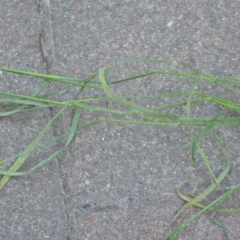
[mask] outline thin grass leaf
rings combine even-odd
[[[75,110],[74,118],[73,118],[70,130],[68,134],[68,136],[67,140],[65,144],[65,147],[67,147],[71,142],[75,135],[77,128],[77,124],[78,126],[79,121],[82,111],[82,110],[83,109],[79,108]]]
[[[194,143],[196,144],[197,149],[205,164],[205,165],[207,168],[213,179],[213,180],[218,187],[220,187],[218,183],[214,173],[211,167],[210,162],[209,162],[207,157],[205,153],[198,143],[199,142]]]
[[[35,151],[39,151],[41,149],[54,143],[63,138],[67,137],[71,134],[75,133],[75,132],[83,130],[95,125],[105,122],[105,119],[101,119],[94,121],[90,123],[89,123],[77,128],[76,130],[74,129],[70,130],[70,131],[59,136],[51,140],[46,142],[43,144],[39,145],[34,148],[31,149],[27,151],[25,149],[25,151],[15,155],[15,156],[5,159],[1,161],[0,162],[0,167],[4,165],[4,164],[17,158],[27,153],[30,154]],[[7,172],[5,170],[3,173],[4,176],[6,172],[6,176],[7,174]]]
[[[30,101],[19,99],[1,99],[1,101],[7,103],[5,102],[16,103],[13,110],[9,110],[9,108],[5,109],[6,110],[2,112],[1,110],[0,115],[1,116],[8,116],[16,113],[20,113],[24,111],[26,107],[25,105],[30,105],[38,106],[43,108],[47,106],[45,105],[40,103],[32,102],[32,105]],[[45,80],[36,90],[32,95],[33,97],[37,97],[42,91],[45,87],[46,87],[47,83]]]
[[[77,128],[78,123],[82,112],[82,109],[79,108],[75,110],[75,114],[73,119],[72,122],[69,132],[67,134],[68,137],[65,144],[63,148],[60,149],[54,153],[46,159],[37,164],[28,171],[24,173],[28,174],[34,172],[38,170],[48,163],[53,160],[58,156],[66,149],[73,139],[75,135]]]
[[[9,176],[20,176],[32,173],[38,170],[48,163],[54,159],[59,155],[62,153],[65,148],[65,147],[58,150],[52,154],[47,158],[43,160],[39,163],[35,165],[29,170],[25,172],[20,172],[10,171],[10,168],[9,171],[0,171],[1,176],[2,175]]]
[[[220,213],[224,213],[228,214],[240,212],[240,208],[230,209],[232,208],[228,209],[224,209],[218,208],[218,204],[216,208],[215,206],[208,209],[208,211],[211,211]],[[182,186],[185,182],[185,181],[183,182],[179,184],[178,183],[177,189],[177,193],[179,197],[187,202],[191,201],[192,199],[192,198],[182,193],[180,190]],[[197,202],[192,205],[195,207],[197,207],[202,209],[206,207],[205,206],[199,202]],[[226,200],[228,200],[223,198],[224,202]]]
[[[64,107],[50,120],[49,121],[41,131],[37,137],[35,139],[28,147],[24,152],[22,156],[19,157],[9,169],[8,171],[11,172],[16,172],[24,163],[27,159],[29,155],[29,151],[34,148],[36,147],[36,146],[42,138],[45,133],[50,127],[53,123],[62,113],[66,108],[67,107]],[[0,190],[3,188],[6,183],[10,180],[11,176],[3,176],[1,180],[0,181]]]
[[[231,238],[229,233],[225,227],[220,221],[215,218],[212,218],[213,222],[219,227],[222,229],[227,239],[228,240],[232,240],[232,238]]]
[[[229,233],[225,227],[222,223],[222,222],[217,219],[214,217],[215,213],[214,213],[211,218],[212,218],[212,220],[216,225],[222,229],[227,239],[227,240],[231,240],[231,238],[229,234]],[[223,202],[227,200],[227,198],[223,199],[216,204],[215,207],[218,208]]]
[[[38,97],[27,96],[18,94],[9,93],[1,92],[0,90],[0,94],[5,95],[11,96],[13,97],[17,97],[21,99],[28,99],[33,101],[47,103],[51,105],[60,106],[70,107],[77,108],[82,108],[100,112],[112,113],[117,114],[125,115],[129,114],[133,114],[133,112],[129,111],[120,111],[108,109],[96,106],[93,106],[82,103],[82,100],[78,101],[78,100],[63,101],[58,101],[46,99]]]
[[[232,101],[230,101],[223,99],[211,96],[201,93],[196,93],[199,95],[203,97],[208,97],[208,100],[213,102],[221,106],[225,107],[230,110],[238,112],[240,112],[240,104]]]
[[[5,103],[10,103],[15,105],[11,106],[9,106],[5,108],[4,107],[4,111],[0,111],[0,116],[8,116],[13,114],[22,112],[28,107],[36,106],[40,108],[44,108],[49,107],[47,104],[35,102],[33,101],[18,99],[6,99],[4,98],[0,100]],[[17,104],[14,104],[15,102]]]
[[[183,223],[168,235],[165,239],[166,240],[174,240],[184,228],[196,218],[206,211],[211,207],[216,204],[224,198],[225,199],[231,196],[240,186],[240,184],[238,184],[232,189],[228,191],[220,197],[208,205],[197,213],[191,217],[189,218]]]
[[[196,144],[197,141],[207,132],[215,125],[216,125],[216,120],[220,114],[217,114],[216,117],[215,117],[210,121],[209,121],[203,129],[199,131],[199,132],[195,138],[193,139],[192,148],[191,157],[192,155],[192,160],[195,161],[194,153]]]
[[[198,70],[189,65],[176,60],[168,60],[150,59],[131,59],[133,60],[124,61],[120,63],[106,68],[108,71],[125,64],[132,63],[142,62],[146,62],[165,63],[176,63],[183,66],[183,67],[188,69],[197,74],[192,76],[194,76],[198,75],[207,76],[208,79],[213,79],[211,76],[204,74]],[[128,81],[146,77],[153,75],[160,74],[166,74],[166,76],[169,72],[169,75],[174,75],[175,72],[167,71],[154,70],[149,72],[133,76],[126,78],[113,81],[108,84],[113,84],[120,83]]]
[[[186,106],[187,102],[188,101],[184,101],[180,102],[171,104],[168,104],[163,106],[157,107],[153,107],[153,109],[160,110],[175,108],[179,107]],[[203,98],[199,99],[191,100],[190,104],[189,102],[190,105],[201,103],[206,101],[206,98]],[[189,117],[186,117],[190,119],[190,115]]]
[[[186,106],[186,115],[189,119],[190,115],[190,110],[191,106],[192,98],[195,93],[196,86],[198,85],[201,79],[197,79],[192,85],[189,92],[187,99]]]
[[[180,65],[187,69],[191,70],[191,71],[196,74],[189,74],[180,72],[168,71],[159,70],[155,70],[145,73],[127,78],[114,81],[110,84],[113,84],[136,79],[157,74],[170,75],[174,76],[185,77],[195,79],[201,79],[206,80],[212,82],[216,82],[216,79],[209,75],[203,73],[197,69],[194,68],[188,64],[175,60],[171,60],[151,59],[147,59],[143,58],[141,59],[132,59],[125,61],[119,63],[106,68],[104,68],[108,71],[123,65],[131,63],[145,62],[150,63],[171,63]]]
[[[93,74],[93,75],[87,78],[81,79],[68,78],[59,76],[43,74],[36,73],[23,71],[19,70],[10,69],[6,68],[0,68],[1,71],[18,74],[21,75],[33,77],[54,82],[57,82],[73,86],[81,86],[89,88],[97,89],[101,90],[101,87],[93,85],[84,84],[84,82],[90,79],[94,79],[97,75],[98,74]]]
[[[179,126],[179,123],[177,122],[159,122],[153,121],[155,122],[145,121],[130,120],[126,120],[122,119],[120,120],[118,119],[107,118],[103,120],[107,122],[112,122],[126,124],[143,125],[157,125],[162,126],[175,127]]]
[[[109,85],[114,84],[122,83],[128,81],[135,80],[141,78],[150,76],[154,75],[159,74],[159,71],[155,70],[156,71],[153,71],[137,75],[122,79],[110,82]]]
[[[45,81],[41,83],[41,84],[36,90],[33,94],[32,96],[36,96],[36,97],[40,95],[40,94],[44,89],[44,87],[45,89],[48,83],[48,81]]]
[[[216,179],[216,183],[214,182],[209,185],[204,191],[197,196],[193,198],[184,205],[175,215],[171,223],[175,221],[180,214],[189,207],[194,205],[194,204],[198,203],[203,199],[217,187],[226,176],[230,170],[231,166],[231,163],[229,155],[226,149],[221,142],[216,133],[212,130],[213,135],[217,142],[226,159],[227,164],[225,168]]]
[[[155,118],[170,119],[177,120],[178,118],[179,117],[169,115],[161,114],[157,114],[155,110],[151,109],[143,108],[124,99],[115,95],[108,86],[107,81],[108,83],[107,76],[107,72],[106,68],[101,68],[99,71],[99,78],[103,88],[107,96],[113,101],[121,105],[126,107],[138,115],[143,116],[149,118]]]
[[[84,79],[67,78],[58,76],[40,74],[8,69],[0,69],[0,70],[43,79],[44,83],[38,88],[32,96],[24,96],[15,94],[0,92],[10,97],[18,97],[16,104],[22,103],[23,109],[12,113],[17,113],[30,110],[26,109],[27,102],[35,103],[33,109],[52,106],[59,106],[75,108],[75,114],[69,131],[66,133],[47,142],[53,143],[58,139],[67,138],[64,147],[60,149],[47,158],[42,161],[26,172],[18,172],[9,170],[5,172],[8,177],[31,173],[39,169],[59,155],[70,143],[77,131],[103,122],[116,122],[126,124],[142,124],[177,127],[178,126],[202,126],[202,129],[195,138],[191,139],[184,147],[188,146],[192,143],[192,158],[194,161],[194,149],[197,148],[213,178],[214,182],[198,196],[192,199],[185,196],[186,203],[175,216],[176,217],[189,206],[196,206],[206,210],[228,212],[235,211],[239,209],[220,209],[216,207],[229,197],[222,197],[214,207],[205,207],[199,202],[204,198],[220,184],[229,171],[230,167],[230,158],[228,153],[218,137],[213,130],[214,126],[228,127],[240,125],[240,117],[217,119],[218,116],[213,119],[207,117],[201,118],[190,118],[191,105],[203,102],[212,102],[219,105],[225,109],[228,109],[236,112],[240,112],[240,104],[211,96],[206,94],[196,92],[195,88],[199,82],[203,80],[226,87],[228,89],[234,89],[234,84],[240,85],[240,78],[216,78],[203,73],[187,64],[174,60],[146,59],[133,59],[131,60],[122,62],[99,70],[98,73]],[[137,79],[160,74],[171,76],[193,79],[193,85],[188,93],[161,94],[154,98],[167,97],[182,97],[187,95],[187,101],[183,101],[150,108],[144,108],[129,101],[136,98],[141,98],[141,96],[125,96],[117,97],[109,87],[112,84],[116,84],[122,82],[132,81]],[[187,70],[187,72],[167,71],[159,69],[147,72],[126,78],[108,82],[108,72],[115,68],[123,65],[138,62],[170,63],[181,66]],[[99,90],[99,93],[105,92],[106,97],[84,98],[79,100],[59,101],[51,100],[46,98],[53,95],[54,92],[38,97],[49,81],[63,83],[65,88],[57,89],[58,93],[62,89],[66,89],[74,86],[80,88],[77,97],[85,87]],[[214,138],[217,142],[227,161],[227,165],[221,174],[216,179],[205,154],[198,144],[198,140],[208,131],[212,131]],[[139,120],[120,119],[108,118],[103,118],[82,127],[77,127],[83,109],[105,113],[117,114],[123,117],[131,115],[132,116],[136,115],[142,119]],[[160,110],[176,108],[186,106],[187,117],[180,117],[173,115],[162,114]],[[99,100],[109,100],[109,107],[114,102],[128,109],[127,111],[121,111],[95,106]],[[24,162],[28,155],[32,152],[43,147],[46,143],[40,145],[39,141],[34,145],[30,146],[18,157]],[[6,159],[0,162],[0,168],[5,162]],[[98,76],[100,83],[93,80]],[[142,98],[151,98],[154,96],[144,96]],[[193,100],[193,96],[201,97]],[[182,230],[185,225],[180,225]],[[13,111],[12,109],[7,109]]]
[[[19,107],[13,110],[1,111],[0,112],[0,117],[6,116],[10,116],[10,115],[22,112],[23,109],[24,111],[25,107],[26,106],[21,106],[23,107]]]

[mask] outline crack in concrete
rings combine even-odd
[[[49,0],[36,0],[37,5],[37,9],[39,17],[40,30],[39,37],[39,49],[43,59],[45,66],[46,74],[50,74],[54,73],[53,66],[55,58],[54,45],[52,31],[51,16]],[[59,157],[57,159],[59,170],[60,177],[62,182],[62,191],[65,208],[66,219],[67,225],[67,240],[73,240],[77,239],[76,230],[76,224],[75,215],[73,210],[73,206],[71,190],[68,180],[69,180],[67,168],[67,163],[70,158],[69,150],[67,150]],[[66,129],[69,127],[64,125],[63,114],[61,119],[60,117],[53,125],[52,129],[54,137],[60,135],[64,133],[64,129]],[[54,109],[50,108],[50,113],[52,117],[57,113],[58,109]],[[62,147],[64,143],[63,141],[59,141],[56,143],[58,148]],[[50,84],[49,87],[50,91],[55,90],[56,86],[54,84]]]

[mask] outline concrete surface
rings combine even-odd
[[[184,203],[176,194],[176,185],[187,178],[197,183],[197,192],[201,192],[212,181],[200,160],[193,164],[189,160],[189,149],[180,153],[179,147],[189,139],[189,130],[185,128],[165,128],[104,123],[82,132],[78,133],[73,143],[63,155],[38,172],[31,175],[12,179],[0,193],[0,239],[108,239],[152,239],[161,240],[188,216],[196,212],[192,207],[170,228],[166,229],[175,213]],[[73,1],[54,0],[50,1],[51,19],[51,26],[44,25],[43,17],[40,13],[39,6],[47,8],[47,1],[22,1],[13,0],[9,2],[1,0],[0,17],[1,35],[0,66],[40,72],[45,72],[74,77],[85,77],[103,67],[129,58],[146,57],[176,59],[181,60],[213,75],[238,74],[240,61],[240,33],[239,29],[240,17],[240,0],[223,1],[216,0],[204,1],[189,0],[177,1],[136,0],[128,1]],[[54,114],[54,110],[24,114],[0,119],[0,159],[15,154],[27,146],[49,118]],[[139,82],[113,88],[118,94],[155,93],[159,91],[171,92],[188,87],[189,82],[169,81],[164,77],[157,81],[150,78],[145,82]],[[224,232],[212,222],[210,213],[206,213],[189,225],[176,239],[181,240],[190,239],[203,240],[225,239]],[[222,185],[224,189],[240,182],[239,133],[239,129],[217,129],[229,150],[233,162],[231,174]],[[39,81],[1,73],[0,89],[19,93],[31,94],[38,85]],[[225,161],[210,137],[206,136],[204,145],[214,169],[218,173],[225,167]],[[218,214],[218,218],[223,222],[233,239],[240,239],[239,225],[240,221],[239,214],[227,215]],[[46,139],[63,132],[69,125],[73,110],[69,110],[54,126],[47,135]],[[114,72],[113,77],[118,78],[142,71],[149,66],[139,64]],[[53,62],[42,63],[42,58],[39,48],[39,34],[51,36],[50,27],[52,32],[54,46],[50,46],[51,39],[43,39],[45,58],[51,54]],[[32,157],[24,169],[39,161],[61,145],[61,141],[55,146],[50,146]],[[201,88],[214,94],[239,100],[238,96],[230,95],[214,85],[203,84]],[[81,124],[100,117],[99,113],[85,112]],[[237,207],[240,199],[238,190],[229,203],[229,207]],[[74,90],[62,93],[56,97],[64,99],[69,98],[74,94]],[[211,106],[203,111],[212,114],[217,110]],[[220,190],[207,198],[206,203],[222,192]],[[191,191],[191,186],[186,184],[185,191]],[[50,89],[56,88],[51,84]]]
[[[57,160],[49,164],[49,166],[31,175],[12,179],[0,193],[0,239],[66,239],[67,235],[67,223],[64,210],[64,204],[62,194],[61,179],[59,175]],[[5,67],[44,72],[39,52],[38,41],[38,16],[36,10],[36,4],[33,2],[14,1],[8,2],[1,1],[0,15],[1,17],[0,24],[1,28],[0,65]],[[6,117],[0,119],[0,153],[1,159],[15,155],[26,148],[36,136],[50,117],[50,111],[48,110]],[[1,90],[10,91],[15,93],[32,94],[41,81],[34,79],[28,79],[14,75],[2,73],[1,76],[0,86]],[[53,152],[53,146],[51,146],[33,155],[26,164],[20,169],[26,170]],[[46,141],[52,137],[54,133],[50,132],[45,136]]]

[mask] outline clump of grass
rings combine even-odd
[[[22,152],[12,157],[0,161],[0,168],[11,161],[13,161],[12,165],[7,171],[1,170],[0,173],[3,176],[0,182],[0,191],[11,178],[11,177],[29,174],[38,170],[54,159],[64,151],[72,141],[76,133],[92,126],[106,122],[113,122],[125,124],[154,125],[173,127],[181,126],[194,127],[201,127],[196,135],[191,137],[190,141],[183,145],[181,149],[191,146],[191,152],[192,160],[195,161],[195,152],[198,152],[211,176],[213,181],[203,192],[192,198],[180,192],[181,183],[177,190],[178,196],[187,202],[173,218],[173,222],[184,210],[192,206],[202,209],[199,212],[188,219],[165,238],[169,240],[173,239],[191,222],[205,211],[209,211],[227,213],[234,213],[240,211],[240,208],[236,209],[222,209],[218,207],[240,187],[240,183],[207,206],[201,205],[201,200],[207,197],[216,188],[220,186],[220,184],[230,171],[231,163],[228,151],[221,141],[215,130],[216,127],[238,127],[240,124],[240,117],[237,115],[240,111],[240,103],[231,101],[204,93],[196,91],[196,87],[200,85],[203,81],[218,85],[226,89],[235,93],[239,93],[236,87],[240,85],[240,77],[214,77],[204,73],[188,65],[178,61],[174,61],[151,59],[140,59],[127,61],[108,67],[102,68],[96,73],[86,78],[80,79],[34,73],[12,69],[0,68],[1,71],[42,79],[43,81],[37,90],[30,96],[0,91],[1,99],[1,107],[0,116],[5,116],[13,114],[18,114],[30,111],[52,107],[60,107],[60,110],[48,122],[29,146]],[[128,84],[130,82],[145,78],[151,76],[158,76],[163,75],[170,77],[186,78],[192,80],[189,90],[175,93],[164,93],[156,95],[146,96],[119,96],[114,93],[112,86],[122,83]],[[109,73],[114,70],[127,64],[139,63],[137,62],[167,64],[171,64],[186,70],[177,71],[157,69],[133,76],[112,81],[109,77]],[[205,152],[200,146],[199,141],[206,133],[210,133],[215,140],[226,159],[226,168],[217,176],[215,176]],[[69,131],[64,134],[44,143],[41,143],[42,138],[56,120],[67,108],[75,108],[75,113]],[[28,158],[30,154],[40,149],[61,139],[65,139],[65,143],[62,147],[27,171],[23,172],[19,172],[18,170]],[[58,91],[41,94],[50,82],[55,82],[64,85],[60,90],[74,87],[79,90],[75,98],[64,101],[55,100],[52,96]],[[191,117],[191,108],[203,103],[214,104],[219,106],[221,110],[213,117]],[[103,117],[84,125],[77,127],[84,110],[102,112]],[[134,103],[135,99],[151,99],[160,100],[166,98],[171,99],[171,103],[159,106],[150,107],[144,106]],[[100,94],[97,96],[81,97],[85,89],[92,89]],[[185,116],[171,113],[174,109],[185,108]],[[105,108],[99,103],[103,101],[109,102]],[[224,229],[220,222],[214,218],[214,222]],[[225,114],[229,112],[237,114],[233,117]],[[180,97],[184,99],[180,101],[175,100]],[[167,110],[171,110],[170,112],[166,113]],[[229,238],[228,233],[225,237]]]

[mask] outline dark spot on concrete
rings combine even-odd
[[[82,207],[85,209],[92,207],[91,206],[91,204],[84,204]]]

